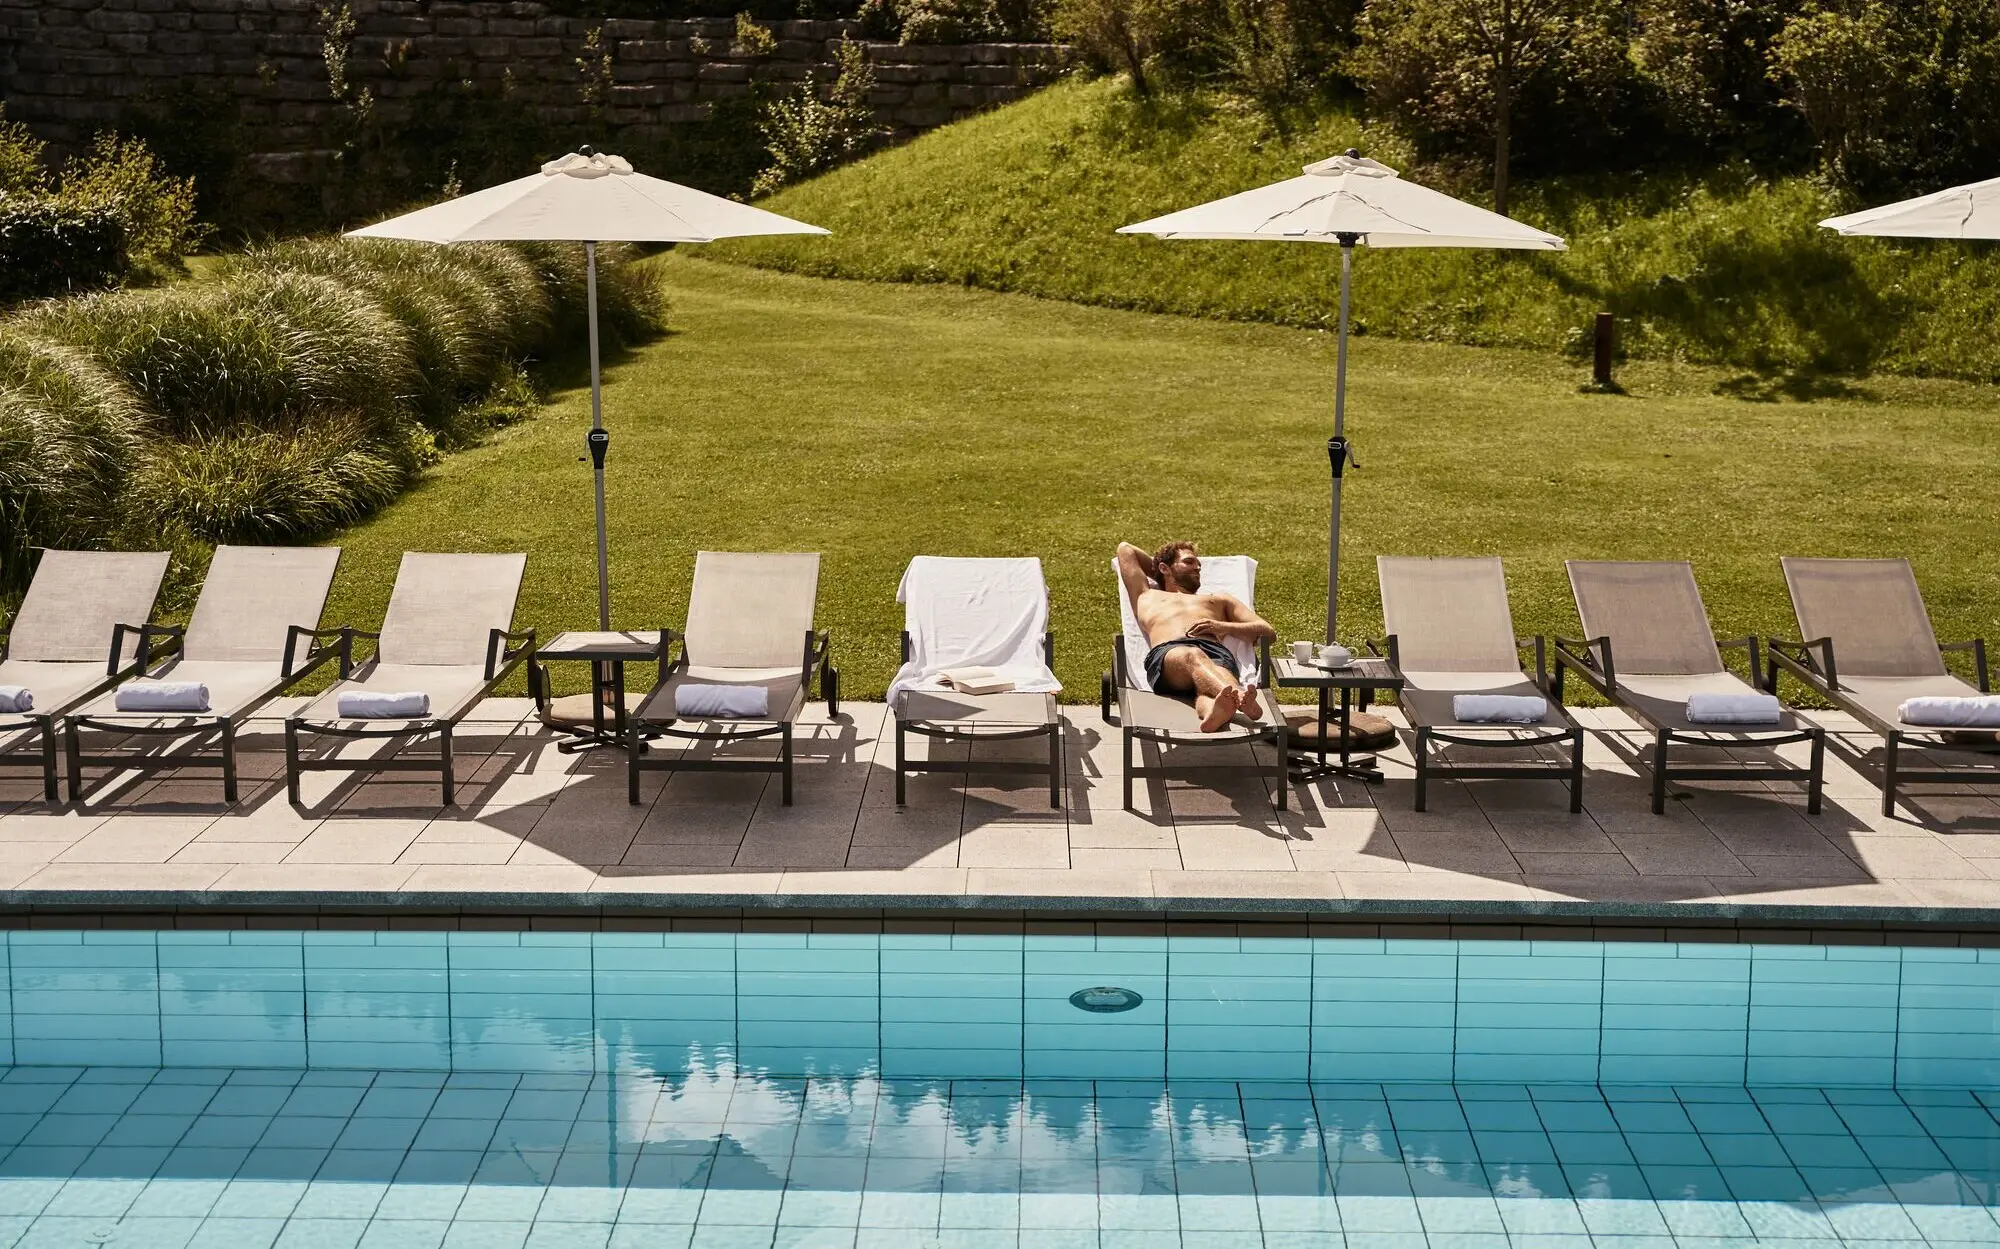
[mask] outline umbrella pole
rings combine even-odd
[[[610,626],[609,600],[607,519],[605,485],[605,465],[609,436],[602,423],[599,337],[597,305],[597,278],[595,242],[586,242],[587,272],[587,315],[591,378],[592,429],[587,436],[587,443],[594,466],[594,476],[599,628],[608,631]]]
[[[1344,471],[1351,455],[1344,433],[1345,383],[1348,345],[1352,258],[1359,236],[1350,232],[1337,235],[1341,250],[1341,275],[1339,300],[1334,433],[1327,443],[1332,475],[1327,588],[1326,639],[1329,644],[1336,641],[1342,488]]]

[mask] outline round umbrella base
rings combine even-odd
[[[594,696],[588,692],[552,699],[540,716],[543,723],[558,731],[573,734],[577,740],[562,743],[560,748],[567,752],[598,745],[624,745],[616,730],[616,715],[614,707],[607,701],[603,709],[603,729],[598,730],[593,707]],[[628,692],[625,697],[628,716],[638,708],[646,694]]]
[[[1323,737],[1326,751],[1333,752],[1341,748],[1342,729],[1337,713],[1331,713],[1323,723],[1314,709],[1286,712],[1290,744],[1295,751],[1318,751]],[[1366,753],[1392,748],[1396,742],[1396,733],[1391,721],[1372,713],[1351,711],[1346,746],[1349,753]]]

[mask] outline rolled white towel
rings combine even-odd
[[[769,689],[761,685],[685,684],[675,691],[676,715],[687,718],[726,719],[760,718],[769,714]]]
[[[1898,708],[1898,719],[1908,724],[1932,727],[1963,728],[2000,728],[2000,695],[1974,696],[1928,696],[1905,700]]]
[[[1773,724],[1780,720],[1783,706],[1774,695],[1756,692],[1698,692],[1690,695],[1686,708],[1686,718],[1693,723],[1740,724]]]
[[[413,719],[428,716],[430,712],[430,699],[424,692],[399,692],[350,689],[341,692],[337,700],[338,715],[344,719],[362,719],[385,718]]]
[[[1531,724],[1540,722],[1547,713],[1547,699],[1540,696],[1493,694],[1458,694],[1453,697],[1453,715],[1459,721],[1471,723],[1508,723]]]
[[[33,693],[25,687],[0,685],[0,713],[24,713],[32,710],[34,705]]]
[[[119,686],[115,698],[116,710],[127,712],[167,711],[188,712],[206,711],[210,709],[209,691],[204,683],[146,680],[134,680]]]

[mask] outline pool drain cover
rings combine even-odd
[[[1080,990],[1069,996],[1071,1004],[1082,1010],[1094,1013],[1120,1013],[1134,1009],[1143,1002],[1142,996],[1135,991],[1119,987],[1099,986]]]

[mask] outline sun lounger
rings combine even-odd
[[[337,654],[337,632],[316,629],[340,555],[340,549],[218,546],[187,628],[149,629],[141,658],[143,674],[126,683],[198,683],[208,689],[207,709],[183,711],[120,711],[116,688],[71,714],[65,727],[65,748],[72,799],[83,797],[83,767],[99,766],[147,772],[195,767],[220,768],[226,802],[237,801],[235,734],[240,725],[265,704]],[[169,748],[160,752],[83,753],[84,729],[160,739]],[[172,750],[174,739],[192,739],[186,751]]]
[[[1113,668],[1102,677],[1100,700],[1103,718],[1122,729],[1123,806],[1133,809],[1133,780],[1148,777],[1257,776],[1270,779],[1279,811],[1288,805],[1287,725],[1271,691],[1271,670],[1268,645],[1256,648],[1232,638],[1228,644],[1247,683],[1260,687],[1263,715],[1254,720],[1241,715],[1221,732],[1203,733],[1191,700],[1156,693],[1146,686],[1144,659],[1150,647],[1121,581],[1118,585],[1122,630],[1113,643]],[[1272,746],[1272,760],[1221,764],[1167,763],[1155,766],[1141,764],[1141,744],[1148,741],[1160,747],[1226,747],[1239,749],[1261,743]],[[1248,556],[1205,556],[1202,560],[1202,585],[1205,590],[1227,592],[1253,608],[1256,561]]]
[[[342,629],[340,681],[286,721],[287,783],[289,801],[300,806],[303,771],[439,771],[444,805],[455,803],[453,731],[469,712],[534,651],[534,631],[512,632],[512,621],[525,566],[526,554],[436,554],[404,553],[380,633]],[[310,736],[397,739],[386,755],[305,757],[301,741]],[[343,713],[341,701],[366,702],[357,695],[422,694],[427,705],[404,714],[361,717]],[[431,738],[438,740],[438,755],[402,756],[402,747]],[[354,660],[355,641],[374,641],[374,654],[361,664]]]
[[[907,615],[901,643],[903,664],[889,690],[888,700],[896,723],[896,803],[904,804],[907,775],[917,772],[1022,772],[1047,776],[1051,807],[1061,807],[1061,724],[1054,695],[1062,688],[1052,672],[1053,636],[1048,629],[1047,590],[1038,558],[948,558],[920,556],[912,560],[897,591]],[[1047,737],[1047,762],[982,759],[909,761],[906,736],[912,733],[940,741],[977,742]],[[988,669],[1011,690],[973,694],[954,687],[942,674],[973,668]]]
[[[1973,698],[1990,692],[1983,638],[1951,644],[1939,643],[1909,563],[1902,559],[1814,559],[1785,557],[1781,561],[1803,641],[1770,639],[1767,646],[1772,687],[1782,669],[1884,738],[1882,812],[1893,814],[1897,786],[1910,783],[2000,784],[2000,770],[1978,766],[1910,771],[1898,765],[1901,746],[1989,755],[2000,754],[1993,732],[1966,732],[1904,721],[1900,708],[1914,698]],[[1948,671],[1943,657],[1946,652],[1970,653],[1976,671],[1976,687]]]
[[[1415,736],[1415,810],[1425,810],[1428,778],[1568,780],[1571,812],[1582,811],[1583,732],[1551,693],[1543,637],[1519,638],[1514,633],[1503,565],[1498,558],[1415,558],[1380,556],[1377,561],[1386,632],[1384,648],[1407,682],[1398,697]],[[1570,755],[1566,763],[1525,762],[1487,765],[1447,765],[1432,761],[1433,743],[1485,749],[1565,744]],[[1544,699],[1545,709],[1536,721],[1503,723],[1465,720],[1457,716],[1456,701],[1460,695],[1526,696]],[[1533,648],[1535,667],[1532,677],[1521,667],[1521,648]]]
[[[138,669],[140,647],[151,632],[148,621],[171,556],[165,552],[115,552],[52,550],[43,552],[27,592],[7,634],[0,637],[0,686],[21,687],[33,697],[31,709],[0,715],[0,766],[12,770],[40,769],[47,801],[59,801],[58,720]],[[39,759],[6,757],[33,742],[40,742]]]
[[[1689,564],[1685,562],[1567,561],[1567,568],[1586,640],[1556,639],[1555,698],[1560,702],[1565,670],[1573,672],[1654,734],[1652,811],[1663,813],[1669,780],[1792,780],[1806,783],[1808,812],[1820,811],[1824,752],[1823,732],[1780,709],[1772,723],[1745,727],[1689,720],[1687,703],[1696,694],[1752,695],[1759,692],[1725,667],[1720,648],[1747,650],[1751,680],[1763,680],[1756,637],[1719,640],[1714,636]],[[1806,768],[1751,763],[1678,767],[1670,765],[1670,745],[1768,748],[1810,742],[1810,765]]]
[[[792,803],[793,726],[807,699],[816,668],[830,715],[838,714],[838,673],[830,664],[828,635],[813,629],[820,561],[818,553],[725,553],[702,551],[697,556],[685,632],[663,630],[658,684],[634,712],[627,780],[630,802],[639,803],[641,770],[765,771],[780,774],[783,804]],[[662,735],[692,741],[726,743],[777,736],[781,749],[777,759],[690,756],[685,752],[648,752],[643,739]],[[705,701],[733,687],[763,703],[762,713],[738,712],[723,717],[689,713],[679,705],[680,691],[692,686]],[[687,721],[707,727],[682,728]]]

